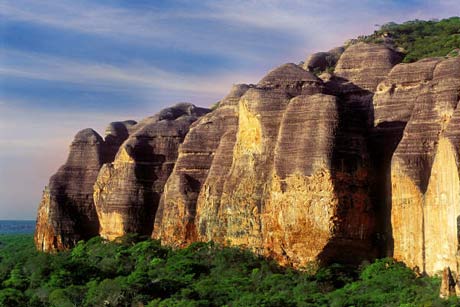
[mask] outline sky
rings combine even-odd
[[[371,1],[339,0],[307,1],[295,0],[238,1],[222,0],[181,1],[111,0],[0,0],[0,219],[34,219],[43,189],[52,174],[65,162],[69,145],[77,131],[90,126],[102,134],[108,123],[118,120],[132,119],[139,120],[177,102],[190,102],[202,106],[209,106],[221,99],[235,83],[256,83],[269,69],[288,62],[298,63],[314,52],[327,50],[340,45],[349,38],[371,33],[380,25],[390,21],[399,22],[416,19],[438,19],[460,15],[460,0],[425,1],[419,0],[375,0]]]

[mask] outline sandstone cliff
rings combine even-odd
[[[114,155],[120,145],[128,135],[128,130],[135,122],[128,121],[122,122],[110,123],[105,140],[96,132],[91,129],[85,129],[77,133],[70,147],[70,152],[66,163],[51,178],[49,184],[45,189],[38,211],[37,224],[34,238],[36,246],[41,250],[46,251],[62,250],[74,246],[77,241],[90,238],[99,234],[99,223],[93,201],[93,186],[102,165],[113,160]]]
[[[355,261],[375,255],[375,249],[371,241],[375,230],[375,225],[371,195],[371,165],[367,148],[367,134],[371,127],[369,117],[372,107],[372,91],[400,58],[397,53],[383,46],[359,44],[346,50],[337,64],[336,76],[325,83],[321,79],[293,64],[286,64],[272,71],[256,85],[248,88],[237,101],[224,104],[208,116],[216,116],[230,107],[239,120],[233,120],[224,133],[219,129],[208,129],[205,137],[219,140],[205,149],[211,153],[207,164],[190,163],[189,155],[197,152],[182,154],[188,141],[193,142],[194,132],[193,128],[181,149],[176,167],[166,185],[153,236],[160,238],[166,243],[180,246],[195,240],[211,240],[250,247],[281,262],[301,266],[316,260]],[[180,165],[189,171],[191,166],[201,165],[199,176],[194,176],[196,170],[184,172]],[[207,124],[208,119],[203,117],[196,127]],[[220,151],[217,144],[226,150]]]
[[[386,80],[379,85],[379,89],[374,98],[375,110],[375,123],[403,123],[398,126],[403,130],[402,137],[391,159],[391,185],[387,191],[391,198],[391,225],[394,242],[394,256],[398,259],[405,261],[408,265],[429,273],[434,273],[442,270],[447,266],[458,272],[457,254],[459,249],[458,230],[459,203],[458,150],[458,132],[459,127],[457,106],[460,99],[460,58],[449,59],[429,59],[411,64],[402,64],[395,67]]]
[[[114,239],[128,233],[151,234],[153,229],[153,221],[164,186],[174,166],[178,155],[178,148],[188,131],[191,124],[199,117],[207,113],[208,109],[198,108],[190,104],[180,104],[161,111],[158,115],[145,119],[133,127],[133,132],[121,146],[113,162],[104,164],[94,186],[94,201],[100,225],[99,233],[103,238]]]
[[[211,241],[248,247],[281,263],[301,267],[312,261],[340,261],[355,263],[378,256],[393,256],[424,272],[435,273],[449,266],[455,275],[458,271],[460,196],[459,162],[460,137],[460,58],[434,58],[401,65],[402,55],[386,45],[358,43],[311,56],[302,67],[294,64],[285,64],[271,71],[255,85],[236,85],[213,112],[186,104],[176,105],[138,123],[127,122],[110,124],[104,140],[92,130],[82,130],[72,144],[68,162],[53,176],[40,204],[36,236],[37,247],[46,251],[70,247],[77,241],[97,234],[111,240],[130,232],[151,235],[166,244],[181,247],[195,241]],[[333,66],[336,70],[317,76],[313,74]]]

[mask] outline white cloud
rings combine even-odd
[[[170,91],[188,93],[210,94],[217,97],[224,96],[229,90],[232,83],[257,82],[261,76],[250,72],[240,72],[210,73],[202,76],[169,72],[158,68],[137,62],[120,66],[78,61],[54,56],[14,50],[0,49],[5,59],[14,59],[14,61],[8,61],[4,60],[0,69],[0,76],[6,77],[19,77],[50,81],[61,81],[93,87],[107,87],[114,90],[125,89],[133,91],[138,89]]]
[[[102,4],[94,1],[4,0],[0,4],[0,17],[7,19],[50,26],[58,29],[104,36],[130,44],[164,48],[179,49],[200,54],[212,54],[262,63],[273,60],[273,65],[285,61],[295,61],[303,59],[307,53],[336,46],[348,39],[374,30],[374,24],[380,24],[390,21],[402,21],[415,18],[424,19],[447,17],[460,11],[460,2],[452,0],[415,2],[411,7],[399,7],[397,1],[387,1],[327,0],[323,1],[239,0],[230,1],[216,0],[205,0],[196,5],[197,9],[191,10],[185,4],[189,1],[171,1],[170,5],[173,9],[163,10],[151,8],[137,9],[110,5],[107,1]],[[265,38],[257,39],[244,37],[247,31],[264,34]],[[287,42],[269,38],[269,33],[290,38],[291,42],[286,46]]]
[[[184,50],[201,54],[217,54],[232,57],[237,57],[255,61],[260,58],[250,50],[256,45],[268,47],[265,42],[252,40],[248,41],[241,40],[237,37],[227,36],[221,36],[217,33],[205,28],[203,32],[189,27],[187,20],[201,18],[201,14],[190,13],[178,6],[171,12],[165,12],[157,10],[138,10],[97,4],[93,1],[71,1],[67,0],[57,1],[43,0],[39,1],[29,0],[4,0],[0,5],[0,17],[7,19],[50,26],[58,29],[108,37],[108,38],[133,44]],[[239,48],[228,48],[229,44],[237,43],[241,42]]]

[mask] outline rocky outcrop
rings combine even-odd
[[[85,129],[77,133],[70,147],[70,152],[66,163],[51,178],[48,185],[45,189],[38,211],[37,224],[34,238],[37,248],[44,251],[51,251],[67,249],[75,245],[80,239],[88,239],[99,234],[99,224],[93,200],[93,187],[102,164],[112,161],[117,144],[121,144],[128,135],[128,129],[134,122],[126,122],[110,123],[105,142],[98,133],[91,129]]]
[[[195,120],[209,111],[208,109],[198,108],[191,104],[182,103],[164,110],[152,117],[147,118],[132,128],[134,130],[120,148],[113,162],[105,164],[100,172],[94,187],[94,200],[100,225],[100,235],[105,238],[114,239],[128,233],[151,234],[153,229],[153,222],[160,198],[163,192],[163,187],[173,168],[178,155],[178,149],[188,131],[190,126]]]
[[[402,56],[394,50],[384,46],[375,44],[358,43],[347,48],[338,61],[334,73],[338,77],[342,78],[345,80],[349,81],[363,90],[374,92],[378,84],[385,79],[392,67],[402,61]]]
[[[338,47],[325,52],[318,52],[311,55],[307,58],[303,64],[303,68],[309,71],[314,72],[322,72],[329,69],[333,69],[336,66],[337,62],[345,49],[344,47]]]
[[[416,68],[427,73],[418,73],[418,80],[401,85],[393,83],[388,91],[396,93],[382,94],[388,96],[388,104],[404,103],[405,109],[401,108],[399,120],[407,122],[403,136],[393,155],[391,163],[391,222],[394,240],[394,256],[413,267],[417,266],[423,271],[430,273],[441,271],[445,267],[457,268],[458,239],[459,193],[457,138],[458,123],[456,117],[460,88],[460,59],[455,58],[444,60],[435,59],[408,65],[401,65],[400,71],[407,69],[409,75]],[[405,96],[404,91],[414,91],[414,87],[418,89],[409,102],[394,102],[400,95]],[[395,112],[388,121],[394,120]]]
[[[211,212],[215,211],[221,196],[223,187],[223,179],[231,165],[232,150],[235,142],[235,135],[238,121],[237,108],[239,99],[251,86],[242,84],[235,85],[230,93],[219,103],[219,107],[214,111],[204,116],[191,128],[179,150],[179,156],[173,172],[168,181],[156,216],[153,237],[161,238],[163,243],[178,246],[197,240],[198,236],[195,219],[197,213],[196,209],[200,191],[203,191],[201,197],[209,197],[212,201],[213,205],[205,209]],[[210,219],[209,223],[219,223],[214,214],[205,215]],[[206,182],[209,173],[216,175],[212,180]]]
[[[210,151],[211,155],[208,163],[198,171],[192,169],[196,176],[190,170],[191,165],[204,165],[196,162],[189,164],[190,158],[182,154],[189,143],[196,143],[195,129],[209,122],[205,116],[190,132],[180,150],[178,162],[165,188],[161,209],[157,215],[154,236],[169,244],[181,246],[196,240],[210,240],[248,247],[275,258],[280,262],[300,266],[316,260],[328,261],[332,260],[357,261],[375,254],[371,241],[375,225],[370,196],[370,165],[368,157],[365,131],[369,129],[371,123],[368,119],[371,104],[369,91],[341,78],[325,83],[310,73],[292,64],[286,64],[272,71],[256,85],[251,87],[238,99],[226,107],[232,108],[233,118],[229,129],[224,132],[218,129],[207,130],[205,138],[216,140]],[[218,115],[225,110],[220,107],[209,117]],[[337,96],[343,86],[348,94]],[[354,76],[357,80],[364,79],[357,72]],[[212,123],[220,120],[215,116]],[[198,155],[196,149],[191,156]],[[377,79],[374,86],[381,80]]]
[[[305,64],[306,70],[295,64],[285,64],[271,71],[256,85],[236,85],[212,112],[187,104],[176,105],[136,124],[129,121],[110,124],[104,140],[92,130],[84,130],[76,136],[67,162],[50,181],[40,205],[35,239],[38,248],[47,251],[69,248],[77,241],[98,234],[111,240],[130,232],[151,235],[166,244],[178,247],[197,241],[210,241],[247,247],[283,264],[301,267],[312,261],[357,263],[378,256],[393,256],[421,272],[433,274],[449,267],[453,276],[459,276],[460,174],[460,58],[434,58],[401,65],[401,54],[384,45],[357,43],[346,48],[313,55]],[[335,65],[335,71],[316,77],[313,73]],[[445,295],[452,294],[451,281],[443,286]]]
[[[456,294],[456,283],[452,275],[452,273],[449,267],[446,267],[442,272],[441,280],[440,293],[440,298],[446,299],[450,297],[451,296],[455,296]]]

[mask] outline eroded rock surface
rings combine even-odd
[[[188,154],[182,154],[190,143],[197,143],[194,133],[208,120],[204,117],[190,132],[181,148],[176,167],[166,185],[161,208],[161,215],[157,215],[154,236],[169,244],[181,246],[196,240],[210,240],[248,247],[275,258],[282,263],[302,266],[311,261],[338,259],[357,261],[375,254],[370,239],[374,230],[374,219],[370,197],[369,163],[365,131],[371,123],[367,117],[371,103],[368,90],[347,83],[348,95],[341,97],[336,96],[343,83],[351,82],[342,78],[330,86],[312,74],[291,63],[275,68],[256,85],[248,88],[240,97],[231,96],[233,103],[225,105],[232,110],[232,121],[225,132],[218,129],[207,130],[205,139],[216,140],[209,151],[212,155],[205,166],[191,173],[190,167],[179,167],[189,160]],[[214,123],[223,120],[216,116],[225,110],[220,108],[208,115]],[[192,156],[198,155],[196,149]]]
[[[91,129],[85,129],[77,133],[70,147],[70,152],[66,162],[49,181],[49,185],[45,188],[38,212],[36,229],[34,239],[38,250],[49,251],[61,250],[73,247],[80,239],[88,239],[99,234],[99,224],[93,200],[93,187],[101,167],[104,163],[112,161],[116,144],[121,144],[128,135],[119,131],[126,131],[133,122],[117,122],[110,125],[117,128],[109,129],[105,141],[98,133]]]
[[[35,240],[38,248],[48,251],[70,247],[77,241],[99,234],[110,240],[130,232],[149,234],[166,244],[180,247],[195,241],[213,241],[247,247],[287,265],[302,267],[312,261],[357,263],[378,256],[393,256],[421,272],[432,274],[449,267],[453,275],[458,276],[458,264],[460,221],[460,108],[460,58],[432,58],[409,64],[399,64],[402,58],[398,52],[384,45],[357,43],[346,48],[313,55],[304,67],[313,70],[336,65],[334,73],[325,73],[319,77],[295,64],[285,64],[271,71],[256,85],[236,85],[212,113],[189,104],[177,105],[137,124],[129,121],[110,123],[104,140],[92,130],[84,130],[75,137],[67,163],[53,176],[40,204]],[[443,291],[452,293],[451,285],[446,284]],[[333,63],[328,57],[334,53]]]
[[[387,79],[379,85],[379,89],[374,99],[375,111],[375,122],[377,126],[387,123],[404,123],[398,127],[404,131],[391,160],[391,185],[387,192],[391,197],[391,224],[393,240],[393,256],[411,266],[432,274],[442,271],[445,266],[457,269],[458,239],[458,226],[460,185],[458,177],[458,106],[460,89],[460,61],[457,57],[450,59],[428,59],[411,64],[400,64],[394,68]]]
[[[151,234],[153,229],[153,222],[160,198],[163,192],[163,187],[173,168],[178,155],[178,149],[189,129],[190,125],[210,110],[183,103],[163,110],[158,114],[142,121],[131,129],[134,130],[120,148],[113,163],[107,163],[102,167],[94,187],[94,199],[100,225],[100,235],[105,238],[114,239],[128,233]]]
[[[394,50],[383,45],[360,43],[348,47],[338,60],[334,73],[335,75],[351,82],[355,85],[365,90],[374,91],[377,85],[386,78],[393,66],[401,62],[402,56]]]
[[[328,69],[334,68],[338,60],[346,48],[342,47],[338,47],[325,52],[318,52],[311,55],[306,59],[303,65],[303,68],[309,71],[316,72],[322,72]]]

